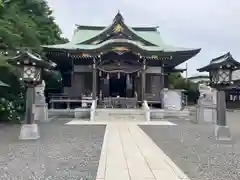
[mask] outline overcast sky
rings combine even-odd
[[[230,51],[237,60],[240,61],[240,0],[70,0],[47,0],[54,13],[55,18],[63,33],[67,38],[71,38],[73,32],[75,28],[75,24],[88,25],[109,25],[112,21],[118,10],[121,12],[127,25],[134,26],[158,26],[162,37],[166,44],[189,48],[202,48],[202,51],[195,57],[188,61],[189,75],[193,75],[196,74],[196,69],[208,63],[211,59],[224,53]]]

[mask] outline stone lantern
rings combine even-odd
[[[210,81],[210,85],[211,87],[216,89],[217,91],[217,116],[215,129],[214,133],[217,140],[230,140],[231,138],[231,134],[226,122],[226,103],[225,90],[230,88],[234,86],[234,81],[232,81],[232,72],[238,69],[240,69],[240,63],[234,59],[230,53],[228,53],[221,56],[211,60],[211,62],[207,65],[203,67],[198,69],[199,72],[207,72],[209,73]]]
[[[35,97],[35,90],[34,90],[36,86],[42,83],[42,74],[44,69],[50,69],[54,67],[51,63],[48,62],[41,59],[39,55],[30,53],[30,52],[25,51],[23,52],[19,52],[17,56],[10,59],[8,59],[8,64],[9,63],[20,68],[20,81],[23,81],[27,89],[26,94],[26,110],[25,117],[26,123],[22,125],[20,134],[19,138],[22,139],[38,139],[39,137],[38,126],[34,121],[34,113],[35,109],[34,105]]]

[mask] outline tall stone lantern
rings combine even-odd
[[[38,126],[34,121],[34,110],[35,90],[34,90],[36,86],[42,83],[42,74],[44,69],[50,69],[54,66],[50,63],[41,59],[40,56],[31,53],[26,51],[23,52],[19,52],[17,56],[10,59],[8,59],[8,64],[9,63],[18,67],[19,67],[20,73],[20,81],[23,81],[26,87],[26,104],[25,123],[22,125],[19,138],[24,140],[33,139],[37,139],[41,136],[39,136]]]
[[[198,69],[199,72],[204,72],[204,71],[209,73],[210,81],[210,85],[211,87],[216,89],[217,91],[217,118],[215,127],[214,132],[214,134],[217,140],[231,140],[231,135],[229,127],[227,126],[226,117],[226,99],[225,90],[234,87],[234,83],[232,80],[232,72],[238,69],[240,69],[240,63],[234,59],[230,53],[228,53],[219,57],[212,59],[209,64],[203,67]]]

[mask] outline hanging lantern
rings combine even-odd
[[[107,75],[107,79],[109,80],[110,79],[109,72]]]
[[[101,77],[102,76],[102,72],[100,70],[99,72],[99,76]]]
[[[118,73],[118,79],[120,79],[120,73]]]

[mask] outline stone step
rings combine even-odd
[[[116,109],[112,108],[110,109],[96,109],[95,116],[95,121],[145,121],[145,118],[144,113],[142,109]]]
[[[129,116],[131,117],[127,116],[96,116],[95,119],[95,121],[99,122],[100,121],[110,121],[114,122],[125,121],[131,122],[132,121],[145,121],[145,117],[143,116]]]
[[[96,109],[96,115],[100,113],[102,114],[117,115],[144,115],[144,111],[141,109],[118,109],[111,108],[107,109]]]
[[[159,109],[151,109],[151,119],[155,119],[170,118],[186,118],[190,116],[190,111],[186,110],[181,110]]]
[[[56,117],[69,118],[74,118],[74,110],[70,109],[72,110],[64,109],[49,109],[48,112],[48,116],[50,117],[54,117],[58,116]]]

